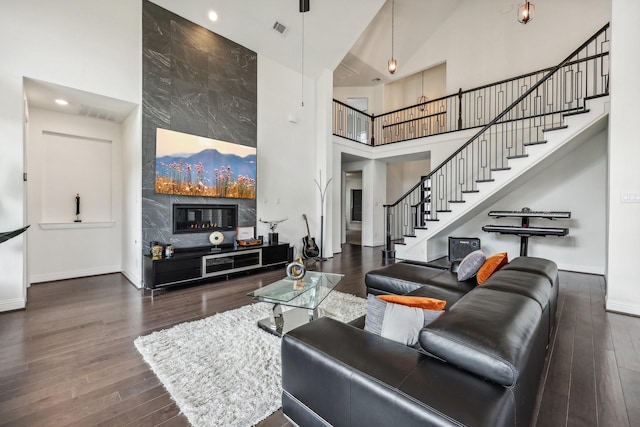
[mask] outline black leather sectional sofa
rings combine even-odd
[[[447,312],[419,332],[419,349],[403,345],[363,330],[363,317],[347,324],[325,317],[288,332],[282,339],[282,401],[284,414],[300,426],[479,426],[530,426],[549,340],[554,325],[558,294],[558,276],[556,263],[541,258],[519,257],[496,272],[482,285],[476,286],[475,280],[458,282],[455,273],[406,262],[393,264],[368,273],[365,280],[368,292],[374,294],[402,294],[432,297],[447,300]]]

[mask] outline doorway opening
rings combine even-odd
[[[347,244],[362,245],[362,171],[351,171],[345,173],[345,198],[344,202],[345,210],[345,224],[346,232],[345,241]]]

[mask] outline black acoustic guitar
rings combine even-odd
[[[319,249],[314,239],[311,235],[309,230],[308,221],[306,215],[307,214],[303,214],[303,218],[304,218],[307,230],[307,236],[302,238],[303,244],[303,254],[305,258],[313,258],[319,256]]]

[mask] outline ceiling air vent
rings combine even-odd
[[[273,24],[273,29],[283,36],[286,36],[288,29],[285,25],[277,21]]]
[[[84,116],[104,120],[114,122],[116,122],[116,118],[117,114],[116,113],[106,109],[94,107],[82,104],[79,106],[79,110],[78,114]]]

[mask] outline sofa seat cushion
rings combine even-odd
[[[459,281],[456,273],[446,270],[440,274],[430,279],[428,284],[434,286],[447,289],[466,294],[468,292],[474,289],[477,285],[476,279],[472,278],[464,281]]]
[[[452,306],[461,298],[467,293],[465,292],[453,290],[449,288],[443,287],[427,284],[407,294],[409,296],[426,297],[438,299],[446,301],[445,311]]]
[[[543,311],[549,304],[552,293],[552,287],[547,278],[537,274],[523,271],[509,270],[502,270],[493,274],[491,278],[481,286],[484,288],[516,293],[526,296],[533,299],[539,304]]]
[[[521,368],[525,366],[534,347],[533,341],[537,339],[541,322],[542,310],[536,301],[520,294],[479,287],[461,299],[442,316],[421,330],[419,337],[420,344],[425,351],[467,371],[505,386],[513,386],[517,383]]]
[[[436,276],[445,272],[444,270],[406,263],[396,263],[368,272],[365,276],[365,283],[367,287],[367,292],[374,294],[389,294],[404,295],[420,287]]]

